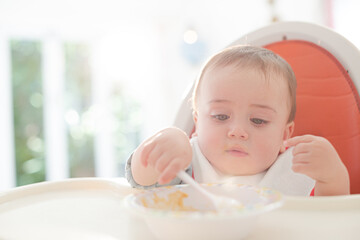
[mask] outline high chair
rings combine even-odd
[[[282,22],[265,27],[245,35],[229,45],[246,44],[264,47],[273,51],[283,57],[292,67],[295,73],[298,85],[297,92],[297,110],[295,120],[295,130],[293,136],[309,134],[325,137],[332,143],[348,170],[350,176],[351,194],[360,193],[360,99],[359,95],[360,89],[360,52],[354,45],[342,36],[327,28],[314,24],[298,22]],[[193,86],[183,101],[173,124],[182,129],[190,136],[194,129],[190,100],[192,93]]]

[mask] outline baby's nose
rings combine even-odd
[[[244,139],[244,140],[248,139],[248,134],[247,132],[243,127],[239,126],[233,126],[233,127],[229,129],[228,136],[231,138],[237,138]]]

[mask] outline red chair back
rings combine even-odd
[[[351,194],[360,193],[360,98],[355,86],[347,71],[332,54],[323,48],[313,43],[300,40],[285,40],[264,46],[283,57],[292,67],[295,73],[298,85],[297,94],[297,108],[295,120],[295,131],[293,136],[308,134],[318,135],[327,138],[334,146],[348,170],[350,175]]]

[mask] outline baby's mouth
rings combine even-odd
[[[238,148],[234,147],[236,148],[231,148],[225,151],[231,155],[238,157],[243,157],[248,156],[248,153],[243,150],[244,149]]]

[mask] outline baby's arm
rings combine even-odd
[[[177,128],[166,128],[143,142],[135,151],[131,160],[131,172],[135,182],[143,186],[149,186],[156,183],[163,184],[170,182],[176,175],[179,170],[184,169],[191,163],[192,157],[192,150],[189,139],[185,132]]]
[[[350,193],[350,184],[348,172],[345,166],[341,160],[335,149],[329,141],[322,137],[310,135],[306,135],[302,136],[297,136],[286,141],[284,146],[289,147],[294,146],[293,153],[293,171],[304,174],[312,178],[316,181],[315,188],[315,195],[318,196],[341,195]]]

